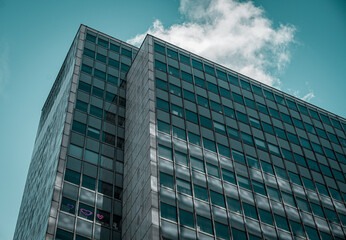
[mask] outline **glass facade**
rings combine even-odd
[[[43,158],[50,158],[49,164],[44,162],[45,175],[39,176],[37,167],[30,166],[28,179],[47,179],[45,184],[37,193],[47,189],[41,216],[46,215],[43,219],[32,221],[41,224],[37,238],[58,239],[210,239],[346,239],[346,184],[345,180],[346,164],[346,120],[298,99],[248,78],[242,75],[148,35],[139,49],[82,25],[77,35],[79,40],[74,42],[66,61],[76,69],[64,78],[65,84],[60,84],[58,78],[43,110],[31,166],[40,163]],[[15,239],[22,239],[30,234],[25,217],[35,198],[32,194],[27,194],[31,185],[27,184],[17,225]],[[61,105],[60,110],[48,111],[49,104]],[[36,157],[39,151],[52,155]],[[56,91],[63,92],[57,97],[53,97]]]
[[[345,119],[335,116],[293,97],[254,81],[221,66],[154,38],[153,54],[154,56],[158,154],[159,164],[161,237],[165,239],[266,239],[344,239],[346,210],[345,166]]]

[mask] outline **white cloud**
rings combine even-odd
[[[278,75],[290,60],[289,45],[294,42],[295,27],[291,25],[280,25],[274,29],[272,22],[264,16],[264,9],[254,6],[252,2],[244,2],[240,3],[233,0],[201,0],[197,1],[189,0],[181,0],[179,9],[181,14],[188,20],[181,24],[175,24],[167,28],[164,27],[160,20],[155,20],[153,24],[146,33],[138,35],[128,41],[130,44],[137,45],[141,44],[146,34],[150,34],[202,56],[269,85],[278,87],[280,83]]]
[[[313,91],[311,90],[307,90],[310,91],[303,96],[301,96],[301,94],[299,90],[296,90],[288,89],[288,92],[292,95],[304,101],[310,102],[311,99],[315,97],[315,95]],[[306,85],[308,85],[307,82]]]

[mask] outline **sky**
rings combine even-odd
[[[193,1],[189,0],[102,0],[98,1],[84,0],[67,1],[45,0],[28,1],[16,0],[0,0],[0,154],[0,186],[1,192],[0,209],[3,215],[0,219],[0,239],[7,240],[12,239],[20,206],[41,110],[80,24],[84,24],[119,39],[134,44],[139,44],[144,35],[148,32],[163,39],[295,96],[306,100],[315,105],[345,118],[346,114],[346,43],[346,1],[342,0],[289,0],[262,0],[258,1],[208,0]]]

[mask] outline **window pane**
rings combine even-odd
[[[177,222],[177,220],[176,207],[166,204],[161,202],[161,217],[164,218]]]
[[[194,228],[194,218],[192,213],[185,211],[181,209],[179,209],[179,213],[180,223],[182,225],[184,225]]]
[[[213,191],[210,191],[211,200],[212,204],[214,204],[225,208],[225,203],[223,195]]]
[[[200,230],[207,233],[212,234],[213,234],[213,230],[211,220],[207,218],[199,216],[197,216],[197,224]]]

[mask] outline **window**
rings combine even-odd
[[[278,215],[276,214],[274,214],[274,216],[276,223],[277,227],[283,229],[287,231],[291,231],[290,230],[288,226],[288,223],[286,218]]]
[[[75,214],[76,201],[74,201],[70,199],[63,197],[62,197],[60,210],[73,214]]]
[[[97,209],[96,214],[97,212],[96,217],[96,222],[97,222],[105,226],[110,226],[110,213],[107,212],[99,209]]]
[[[246,156],[246,159],[249,166],[252,167],[259,169],[259,164],[258,159],[254,158],[250,156]]]
[[[271,116],[275,118],[280,119],[280,116],[278,111],[274,109],[269,107],[269,111]]]
[[[273,93],[265,89],[263,89],[264,94],[266,98],[271,100],[274,101],[274,97]]]
[[[155,51],[165,55],[165,47],[160,45],[156,43],[154,43],[154,49]]]
[[[214,152],[216,152],[216,149],[215,142],[210,140],[206,138],[203,138],[203,144],[204,148],[205,148]]]
[[[225,89],[221,87],[220,88],[220,92],[221,96],[225,97],[230,99],[231,97],[229,90]]]
[[[225,207],[225,203],[223,195],[213,191],[210,191],[211,200],[212,204],[226,208]]]
[[[292,121],[290,116],[286,114],[282,113],[281,114],[282,120],[287,123],[292,125]]]
[[[124,48],[121,48],[121,54],[127,57],[131,58],[132,56],[131,50],[128,50]]]
[[[241,213],[242,212],[239,200],[238,200],[231,198],[227,197],[227,203],[229,210],[233,211],[237,213]]]
[[[227,131],[229,136],[238,140],[240,139],[239,131],[236,129],[229,127],[227,127]]]
[[[201,96],[197,95],[197,103],[200,105],[208,108],[209,106],[208,99],[205,98]]]
[[[106,100],[110,102],[116,103],[117,99],[117,96],[116,95],[106,91],[105,100]]]
[[[245,203],[243,203],[243,207],[245,215],[245,216],[256,219],[256,220],[258,219],[256,209],[255,207],[249,204]]]
[[[162,71],[167,72],[167,68],[166,64],[157,60],[155,60],[155,68],[157,68],[157,69]]]
[[[170,124],[166,123],[162,121],[158,120],[158,130],[164,132],[168,134],[170,134]]]
[[[115,85],[118,85],[118,77],[116,77],[112,75],[108,74],[107,77],[107,82],[111,83]]]
[[[176,207],[166,204],[161,202],[160,207],[161,205],[161,217],[164,218],[177,222],[177,220]]]
[[[215,121],[213,121],[213,123],[215,131],[223,134],[226,135],[226,132],[225,125]]]
[[[229,82],[234,85],[239,86],[239,82],[237,77],[230,75],[228,75],[229,79]]]
[[[252,136],[243,132],[241,132],[242,139],[244,143],[246,143],[250,145],[254,145],[253,141]]]
[[[105,63],[106,63],[107,57],[101,54],[97,53],[96,58],[97,60],[102,62]]]
[[[82,123],[75,121],[73,121],[72,126],[72,130],[78,132],[82,134],[85,134],[86,130],[86,125]]]
[[[215,76],[215,71],[213,67],[206,64],[204,64],[205,72],[211,75]]]
[[[186,109],[185,108],[186,120],[196,123],[198,123],[198,119],[197,114]]]
[[[297,111],[297,107],[294,101],[287,99],[286,98],[287,105],[289,108]]]
[[[262,122],[263,128],[263,130],[269,133],[274,134],[274,130],[272,125],[268,124],[269,123]]]
[[[106,80],[106,73],[102,71],[95,69],[94,72],[94,76],[100,79],[105,80]]]
[[[93,96],[97,96],[98,97],[103,98],[104,91],[102,89],[95,87],[93,87],[92,94]]]
[[[234,92],[232,92],[232,96],[234,101],[240,103],[240,104],[244,104],[244,101],[242,96]]]
[[[191,165],[192,168],[196,170],[198,170],[204,172],[205,172],[204,162],[203,161],[193,157],[190,157]]]
[[[259,129],[262,129],[261,125],[259,121],[260,120],[254,119],[256,118],[249,117],[250,121],[250,125]]]
[[[187,211],[185,211],[181,209],[179,209],[179,213],[180,223],[182,225],[188,226],[194,228],[194,219],[193,214]]]
[[[84,112],[87,112],[88,108],[88,104],[79,100],[77,100],[76,103],[76,109],[80,110]]]
[[[274,173],[273,168],[271,164],[264,161],[261,161],[262,169],[264,172],[269,173],[274,175]]]
[[[93,178],[85,175],[83,175],[82,182],[82,186],[91,190],[95,191],[96,185],[96,179]]]
[[[156,102],[157,108],[164,110],[168,112],[169,112],[169,105],[167,101],[157,98],[156,97]]]
[[[189,142],[195,144],[199,146],[201,146],[201,143],[200,136],[197,135],[193,133],[189,132],[188,131]]]
[[[190,182],[177,178],[176,177],[177,191],[183,193],[190,195],[192,195],[191,190],[191,186]]]
[[[203,71],[203,67],[202,63],[194,59],[192,59],[192,65],[193,67],[202,71]]]
[[[258,148],[266,151],[267,149],[266,143],[262,140],[255,138],[254,138],[257,149]]]
[[[103,114],[103,113],[102,109],[92,105],[90,105],[90,114],[97,117],[102,118]]]
[[[84,55],[88,56],[92,58],[95,58],[95,52],[86,48],[84,48]]]
[[[199,116],[201,125],[208,128],[212,128],[212,123],[210,119],[202,116]]]
[[[235,179],[235,177],[234,172],[224,169],[222,169],[222,174],[224,182],[225,181],[227,181],[233,184],[236,184]]]
[[[92,74],[92,67],[88,66],[84,64],[82,64],[81,71],[86,72],[84,73]]]
[[[211,220],[207,218],[203,217],[197,215],[197,224],[201,232],[202,231],[213,235],[213,230]]]
[[[174,159],[172,157],[172,149],[170,148],[159,144],[158,147],[158,155],[161,157],[163,157],[170,160]]]
[[[189,57],[182,54],[179,54],[180,60],[180,62],[184,63],[188,65],[190,65],[190,58]]]
[[[114,124],[115,124],[115,117],[116,115],[110,112],[106,111],[105,112],[104,119],[108,122]]]
[[[113,189],[112,185],[101,181],[99,181],[98,184],[98,192],[102,193],[108,196],[112,197],[113,195],[112,193]]]
[[[174,189],[174,187],[173,176],[160,172],[160,185],[163,186],[173,189]]]
[[[180,96],[182,95],[181,88],[175,85],[171,84],[169,84],[170,92],[171,93],[175,94],[176,95]]]
[[[241,164],[245,164],[245,161],[243,153],[239,152],[235,150],[232,150],[233,159],[238,162],[243,163]]]
[[[180,70],[174,67],[169,65],[168,66],[168,73],[174,76],[179,77],[180,77],[179,71]]]
[[[93,217],[94,212],[94,208],[88,205],[81,203],[80,202],[79,207],[78,216],[85,218],[89,220],[93,220],[94,216]]]
[[[167,56],[173,58],[173,59],[178,60],[178,53],[175,51],[171,49],[167,48]]]
[[[305,237],[304,231],[302,227],[302,224],[300,223],[294,222],[296,221],[289,220],[291,226],[292,232],[293,230],[294,235],[299,235]]]
[[[91,91],[91,85],[88,84],[81,81],[79,83],[78,89],[79,89],[88,93],[92,92]]]
[[[80,184],[80,173],[73,171],[69,169],[66,169],[65,174],[64,180],[75,184],[78,185]]]
[[[253,188],[255,192],[266,196],[266,191],[264,186],[265,185],[261,183],[253,180],[252,183]]]
[[[191,74],[187,73],[188,72],[181,71],[182,79],[188,82],[193,83],[193,80],[191,79],[193,79]]]
[[[255,101],[252,100],[247,98],[243,98],[245,99],[245,105],[252,108],[256,109],[256,105]]]
[[[263,96],[262,90],[259,86],[253,85],[252,86],[253,90],[255,94],[262,96]]]
[[[293,183],[300,185],[302,185],[301,181],[299,177],[300,176],[292,172],[288,172],[290,178]]]
[[[120,52],[120,47],[117,45],[110,43],[110,50],[111,50],[118,53]]]
[[[257,104],[258,111],[259,111],[265,114],[268,114],[268,111],[266,106],[262,104],[258,103]]]
[[[285,102],[284,98],[280,95],[275,94],[275,98],[277,102],[278,103],[284,105],[286,105]]]
[[[108,41],[104,40],[99,38],[98,41],[98,45],[103,46],[103,47],[108,48]]]
[[[215,177],[220,178],[219,169],[218,167],[208,163],[205,165],[207,166],[208,174]]]
[[[188,163],[188,159],[186,154],[176,151],[175,152],[175,162],[186,166],[190,165]]]
[[[251,88],[249,83],[248,82],[241,79],[240,82],[240,84],[242,88],[247,90],[250,91],[251,91]]]
[[[194,76],[195,82],[196,85],[203,88],[206,88],[205,83],[206,82],[202,79],[198,77]]]
[[[281,138],[286,140],[287,139],[285,131],[279,128],[275,127],[275,131],[277,136]]]
[[[310,208],[306,200],[300,199],[301,198],[296,198],[298,206],[298,208],[300,208],[302,210],[309,212],[311,212]]]
[[[292,195],[284,192],[282,192],[282,195],[284,203],[292,206],[296,207],[296,205],[294,199]]]
[[[103,132],[103,137],[102,135],[103,139],[102,137],[103,142],[113,145],[115,145],[115,136],[106,132]]]
[[[117,61],[113,59],[109,58],[108,61],[109,66],[111,66],[117,69],[119,69],[119,61]]]
[[[268,186],[267,188],[269,197],[275,200],[280,201],[281,201],[281,198],[278,190],[274,188]]]
[[[222,113],[222,109],[220,104],[213,101],[210,101],[211,105],[211,109],[214,111],[219,112],[217,113]]]
[[[86,40],[90,41],[95,43],[96,41],[96,36],[90,35],[92,34],[87,33],[86,38]]]
[[[218,69],[216,69],[217,77],[220,79],[227,81],[227,74],[224,72]]]
[[[167,91],[168,89],[167,84],[168,83],[160,79],[156,78],[156,87]]]
[[[217,85],[213,84],[214,83],[207,82],[208,91],[209,90],[213,92],[218,94],[218,89]]]
[[[194,189],[195,197],[197,198],[208,202],[209,201],[208,198],[207,190],[205,188],[195,185],[194,184]]]
[[[214,222],[215,226],[215,228],[216,236],[221,238],[224,239],[229,239],[229,233],[228,226],[217,222]]]
[[[251,190],[250,182],[248,178],[238,175],[237,174],[237,178],[239,186],[245,188],[249,190]]]
[[[88,127],[87,135],[90,137],[98,140],[100,137],[100,131],[97,129],[90,127]]]
[[[232,109],[228,107],[224,106],[223,105],[224,114],[229,117],[234,118],[235,118],[235,111]]]
[[[273,221],[271,213],[267,211],[262,209],[258,209],[260,218],[262,222],[272,225],[273,225]]]

